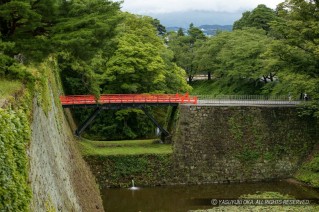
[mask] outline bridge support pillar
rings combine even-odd
[[[142,109],[143,111],[151,120],[160,130],[161,132],[161,139],[164,140],[165,138],[166,137],[170,135],[168,131],[163,128],[156,120],[148,111],[145,107],[141,106],[143,107],[140,107],[141,111]]]
[[[78,128],[75,132],[76,135],[79,136],[82,134],[82,133],[88,126],[96,117],[100,112],[102,109],[101,107],[97,107],[90,115]]]
[[[171,132],[172,132],[173,129],[174,119],[175,118],[178,107],[179,106],[170,106],[171,108],[168,121],[167,130]]]

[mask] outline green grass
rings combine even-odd
[[[93,141],[85,140],[80,142],[80,146],[81,152],[85,155],[99,155],[103,156],[114,155],[128,155],[151,154],[167,154],[172,153],[172,148],[171,144],[164,144],[154,143],[154,140],[134,140],[112,141]]]
[[[11,81],[3,79],[0,79],[0,98],[6,98],[12,95],[22,87],[22,83],[18,81]]]

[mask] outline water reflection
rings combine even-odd
[[[184,185],[174,186],[152,187],[142,188],[138,190],[118,189],[108,189],[102,190],[102,195],[105,211],[116,212],[121,211],[125,212],[134,211],[187,211],[191,209],[200,209],[211,208],[211,206],[197,206],[193,205],[192,199],[230,199],[237,198],[244,194],[254,194],[257,192],[277,192],[294,196],[298,199],[312,199],[314,198],[319,199],[319,191],[311,188],[296,184],[294,184],[284,181],[276,181],[274,182],[242,183],[238,184],[220,184],[198,185]]]

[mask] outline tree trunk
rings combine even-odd
[[[266,85],[267,82],[267,77],[263,76],[263,80]]]
[[[191,83],[192,81],[192,76],[190,74],[188,78],[189,78],[189,81],[187,82]]]
[[[208,75],[208,80],[211,80],[211,72],[209,70]]]
[[[270,80],[273,81],[274,81],[274,77],[276,76],[276,72],[275,74],[270,73]]]
[[[273,76],[271,72],[269,75],[270,80],[273,81]]]

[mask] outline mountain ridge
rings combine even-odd
[[[208,24],[198,26],[199,30],[200,28],[204,33],[204,34],[209,36],[210,35],[217,35],[215,34],[219,31],[232,31],[232,29],[233,25],[222,25],[214,24],[210,25]],[[166,27],[167,32],[176,31],[178,31],[181,27],[185,33],[187,33],[187,29],[182,27],[174,26],[172,27]]]

